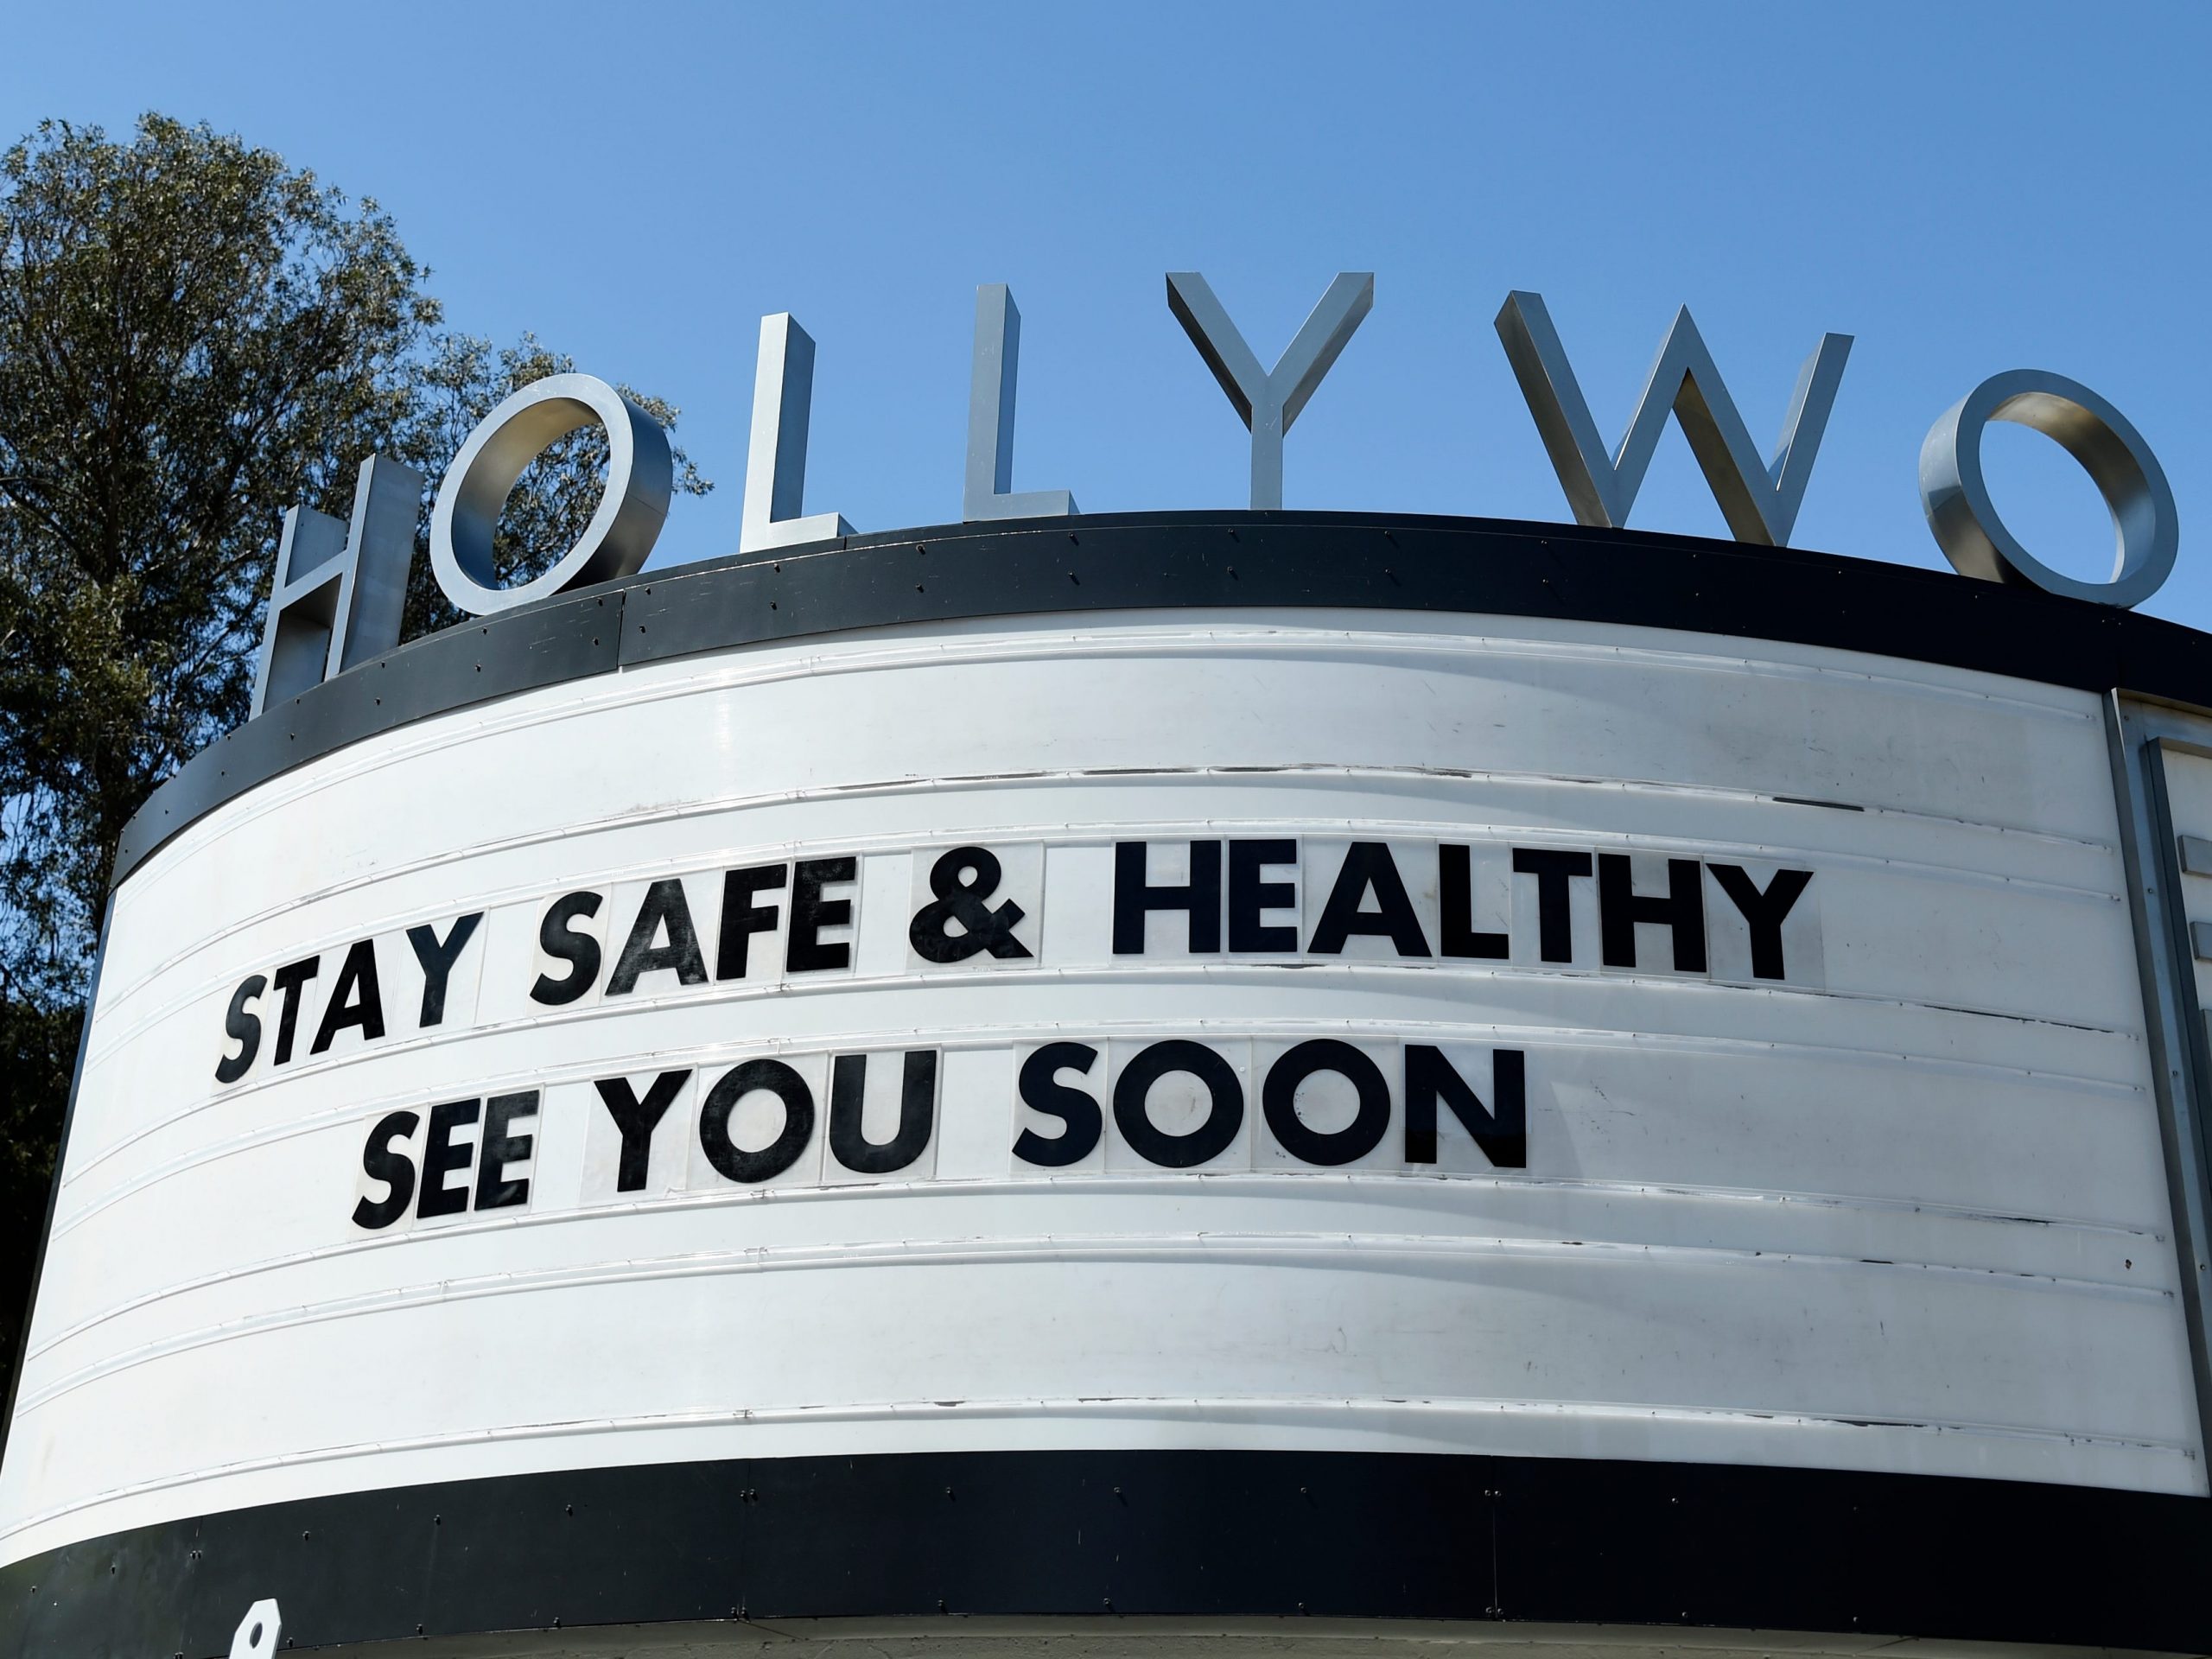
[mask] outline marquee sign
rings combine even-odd
[[[188,764],[126,830],[35,1307],[0,1464],[0,1653],[365,1651],[417,1637],[620,1652],[651,1626],[703,1652],[759,1641],[760,1624],[965,1640],[1294,1640],[1303,1616],[1385,1643],[1476,1639],[1491,1620],[2199,1649],[2211,1641],[2190,1565],[2211,1546],[2205,999],[2212,996],[2212,645],[2125,612],[2172,547],[2164,480],[2118,416],[2072,390],[2003,378],[1940,428],[1933,452],[1956,459],[1992,409],[2061,424],[2121,503],[2122,569],[2096,606],[2041,590],[1815,555],[1785,546],[1844,345],[1809,365],[1782,454],[1755,476],[1686,316],[1626,442],[1610,459],[1536,301],[1516,295],[1500,320],[1581,524],[1507,524],[1389,515],[1076,515],[1062,497],[1008,497],[1017,321],[1004,290],[985,290],[967,523],[874,537],[829,515],[791,544],[639,575],[667,497],[659,430],[597,381],[560,376],[517,397],[474,434],[438,491],[432,546],[440,580],[480,618],[395,651],[377,651],[424,483],[381,461],[365,467],[352,524],[289,518],[257,715]],[[1254,430],[1255,491],[1279,485],[1281,437],[1364,314],[1371,289],[1343,277],[1273,368],[1244,348],[1203,283],[1171,278],[1171,302]],[[588,417],[608,426],[613,461],[605,502],[576,547],[527,588],[501,593],[483,558],[499,502],[537,447]],[[809,344],[772,319],[747,535],[798,535]],[[1619,530],[1669,408],[1692,432],[1743,546]],[[1995,550],[1983,575],[2023,568],[1973,495],[1969,464],[1931,495],[1931,522]]]

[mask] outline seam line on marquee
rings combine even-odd
[[[1360,1273],[1391,1262],[1467,1265],[1502,1259],[1612,1262],[1656,1258],[1704,1270],[1749,1268],[1923,1274],[2014,1289],[2155,1306],[2174,1300],[2175,1289],[2012,1268],[1775,1250],[1618,1241],[1370,1234],[1224,1233],[1033,1236],[1024,1237],[754,1247],[596,1264],[457,1277],[327,1300],[310,1307],[252,1314],[147,1343],[55,1377],[17,1399],[18,1418],[86,1386],[164,1359],[234,1341],[357,1318],[543,1292],[787,1272],[916,1267],[1003,1267],[1065,1262],[1173,1264],[1207,1262]]]
[[[1493,1196],[1550,1191],[1743,1205],[1790,1205],[1852,1212],[1925,1214],[1939,1221],[2042,1228],[2163,1244],[2166,1236],[2152,1228],[2077,1219],[2024,1217],[1917,1199],[1878,1198],[1564,1177],[1504,1177],[1475,1172],[1434,1175],[1285,1168],[1268,1171],[1127,1172],[842,1183],[837,1185],[741,1188],[725,1192],[673,1191],[639,1198],[451,1222],[435,1227],[371,1235],[231,1268],[148,1292],[100,1312],[28,1348],[25,1357],[35,1359],[104,1323],[169,1298],[260,1275],[430,1240],[474,1236],[582,1222],[661,1216],[747,1204],[921,1198],[1036,1197],[1041,1193],[1147,1194],[1174,1192],[1193,1179],[1219,1189],[1249,1187],[1264,1196],[1282,1196],[1286,1182],[1330,1182],[1372,1187],[1376,1196],[1404,1197],[1423,1181],[1448,1181],[1466,1190],[1485,1189]]]

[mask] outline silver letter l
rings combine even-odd
[[[1020,319],[1007,284],[979,285],[976,320],[968,447],[963,483],[963,518],[968,522],[1036,516],[1068,516],[1077,512],[1069,491],[1012,492],[1012,467]]]

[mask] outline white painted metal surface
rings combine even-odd
[[[404,728],[268,783],[184,832],[121,889],[0,1497],[0,1560],[162,1519],[321,1492],[630,1460],[926,1449],[1165,1446],[1446,1450],[1783,1464],[2206,1491],[2102,722],[2094,697],[1967,672],[1794,646],[1516,619],[1159,613],[887,631],[709,655],[532,693]],[[1107,1122],[1096,1156],[1056,1170],[1018,1159],[1017,1066],[1040,1043],[1072,1039],[1100,1051],[1092,1088],[1161,1039],[1202,1041],[1241,1072],[1249,1108],[1233,1143],[1197,1169],[1149,1164]],[[1295,839],[1291,951],[1192,956],[1171,913],[1153,916],[1141,957],[1112,951],[1113,843],[1143,839],[1165,883],[1193,840]],[[360,1227],[365,1140],[386,1115],[534,1089],[521,1203]],[[1593,880],[1571,881],[1571,961],[1542,960],[1537,878],[1511,872],[1512,849],[1631,855],[1638,893],[1664,892],[1668,858],[1700,861],[1709,967],[1677,971],[1663,927],[1636,928],[1637,969],[1603,966]],[[1468,848],[1476,925],[1507,934],[1505,958],[1411,957],[1361,935],[1337,958],[1309,949],[1319,903],[1351,842],[1388,843],[1433,950],[1442,931],[1440,848]],[[610,962],[654,880],[683,878],[709,977],[648,972],[630,995],[533,1002],[546,906],[593,889]],[[1288,1046],[1338,1038],[1371,1055],[1390,1088],[1390,1131],[1365,1159],[1329,1169],[1287,1155],[1261,1112],[1261,1078]],[[791,889],[741,979],[715,980],[721,871],[850,856],[849,967],[785,973]],[[705,1086],[754,1058],[788,1063],[823,1106],[804,1156],[757,1187],[722,1177],[698,1141]],[[1406,1157],[1403,1056],[1435,1045],[1493,1106],[1496,1052],[1526,1056],[1527,1166],[1494,1168],[1446,1112],[1434,1165]],[[1031,956],[930,963],[908,936],[938,857],[968,844],[996,849]],[[869,1052],[867,1138],[887,1140],[899,1115],[899,1052],[939,1055],[928,1147],[894,1175],[860,1176],[823,1151],[831,1056]],[[243,980],[315,954],[291,1058],[218,1084],[226,1009]],[[1708,867],[1813,873],[1783,931],[1784,977],[1758,976],[1749,931]],[[596,1080],[690,1071],[632,1189]],[[343,956],[372,938],[389,1028],[309,1052]],[[482,910],[437,1027],[422,1030],[408,928]],[[1351,1101],[1324,1077],[1298,1103],[1317,1128],[1342,1128]],[[740,1145],[773,1135],[757,1094],[733,1115]],[[1154,1120],[1176,1128],[1173,1078],[1151,1096]]]

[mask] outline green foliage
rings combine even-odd
[[[0,992],[42,1004],[73,995],[97,924],[116,832],[154,784],[246,711],[257,615],[271,562],[276,514],[296,499],[330,507],[348,461],[374,448],[406,421],[414,402],[414,361],[438,314],[387,217],[231,138],[148,116],[132,144],[111,143],[99,130],[48,122],[0,161]]]
[[[282,510],[296,503],[347,518],[354,470],[369,453],[391,454],[436,479],[471,427],[512,390],[573,364],[527,335],[512,349],[449,332],[388,216],[238,139],[149,113],[130,141],[52,121],[0,156],[0,1357],[11,1359],[60,1123],[118,833],[152,790],[192,753],[245,717]],[[594,510],[605,462],[605,436],[592,429],[556,444],[523,477],[509,503],[498,549],[502,575],[533,575],[567,546]],[[409,632],[451,620],[419,556]],[[679,487],[694,494],[711,487],[679,454]],[[677,412],[657,398],[630,393],[666,425]]]

